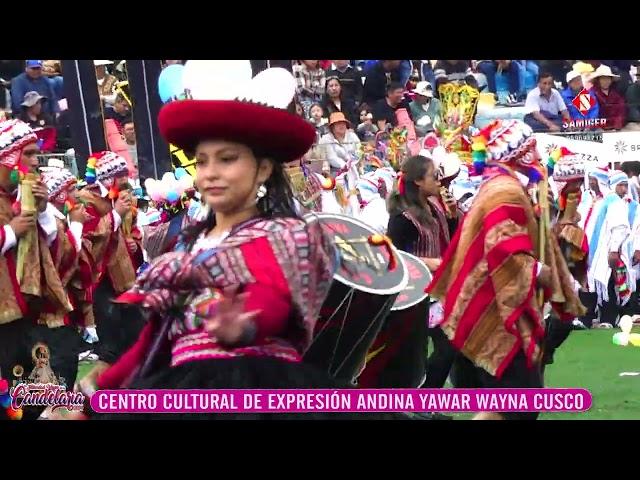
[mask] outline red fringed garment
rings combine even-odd
[[[498,170],[489,173],[488,178],[481,187],[471,209],[466,216],[444,255],[443,262],[426,291],[443,303],[444,320],[441,326],[456,348],[477,365],[500,379],[518,351],[523,350],[529,367],[533,366],[540,358],[540,344],[544,335],[544,326],[540,307],[536,298],[536,260],[538,256],[538,224],[531,201],[517,178]],[[562,301],[560,308],[575,309],[579,303],[572,292],[565,263],[564,268],[552,267],[561,279],[561,288],[552,293],[568,298],[566,304]],[[556,258],[555,263],[564,261],[560,258]]]

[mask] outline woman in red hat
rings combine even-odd
[[[296,214],[290,188],[283,172],[283,163],[302,157],[315,141],[315,130],[309,123],[285,110],[293,98],[296,85],[291,74],[281,69],[270,69],[247,81],[246,90],[232,100],[193,99],[173,102],[163,108],[159,117],[160,130],[168,142],[193,153],[196,160],[196,186],[209,212],[206,219],[183,232],[175,251],[158,257],[138,279],[135,286],[120,297],[118,301],[137,304],[149,313],[149,321],[135,346],[96,380],[99,388],[127,387],[136,389],[271,388],[330,388],[337,384],[327,374],[301,361],[302,354],[310,344],[316,319],[330,287],[336,258],[333,247],[317,226],[309,225]],[[271,84],[290,88],[290,95],[275,92],[273,102],[268,91]],[[251,118],[253,127],[246,128]]]

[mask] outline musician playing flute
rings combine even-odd
[[[547,163],[548,170],[553,173],[553,180],[557,186],[558,198],[554,206],[550,211],[555,219],[552,230],[557,239],[560,250],[574,279],[575,288],[581,299],[587,284],[587,273],[589,249],[586,232],[580,227],[581,217],[578,210],[582,194],[581,187],[584,181],[585,165],[579,155],[575,155],[564,148],[553,152]],[[546,365],[554,363],[554,353],[568,337],[572,329],[578,325],[585,328],[577,318],[560,318],[553,310],[547,320],[547,331],[542,363]]]
[[[34,323],[37,318],[42,297],[47,296],[62,307],[64,303],[64,292],[56,273],[48,246],[57,238],[56,221],[47,209],[47,188],[39,179],[30,181],[28,193],[30,208],[22,208],[25,191],[20,186],[20,179],[26,175],[36,175],[40,150],[37,144],[37,136],[27,124],[18,120],[0,122],[0,293],[0,376],[11,384],[13,368],[19,364],[25,371],[32,367],[30,337]],[[35,240],[19,259],[17,254],[19,243],[31,232],[35,232]],[[23,275],[18,279],[17,272],[19,265]]]
[[[537,289],[543,289],[545,301],[550,299],[555,310],[561,315],[579,316],[584,310],[574,290],[574,283],[554,237],[539,229],[546,211],[546,194],[535,196],[535,191],[545,177],[530,127],[520,121],[496,121],[485,127],[473,140],[474,169],[485,176],[471,207],[444,255],[442,263],[426,291],[443,302],[444,314],[442,328],[459,353],[454,363],[456,386],[463,388],[529,388],[542,387],[541,358],[545,330],[542,299]],[[480,412],[476,419],[537,418],[538,412],[496,413]]]
[[[42,171],[42,180],[47,187],[49,204],[47,208],[55,217],[58,231],[56,239],[50,247],[53,261],[63,287],[75,309],[79,306],[70,283],[73,278],[84,273],[78,270],[79,265],[87,263],[86,249],[82,249],[83,242],[82,237],[83,225],[89,218],[84,205],[77,201],[76,192],[77,178],[66,168],[44,167]],[[55,374],[63,380],[69,390],[73,388],[77,373],[78,356],[85,348],[79,328],[93,325],[77,324],[75,320],[82,317],[57,306],[49,300],[44,300],[36,329],[38,339],[49,347],[51,365]]]
[[[132,193],[127,189],[129,173],[126,160],[113,152],[106,151],[93,154],[88,160],[85,178],[87,186],[80,191],[78,197],[85,205],[90,218],[83,226],[83,248],[87,248],[89,265],[84,264],[82,257],[80,268],[83,272],[90,271],[89,288],[82,289],[77,283],[71,282],[81,296],[78,300],[83,318],[78,321],[86,326],[95,323],[100,342],[96,353],[100,358],[93,372],[93,376],[105,369],[133,344],[143,325],[142,317],[138,309],[113,304],[112,300],[135,284],[137,270],[143,262],[141,236],[135,225]],[[79,282],[87,282],[84,273]]]

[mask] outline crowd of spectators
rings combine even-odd
[[[64,78],[61,60],[0,60],[0,118],[19,118],[35,129],[41,141],[41,152],[46,153],[64,153],[72,147],[69,112],[64,89]],[[131,122],[130,104],[117,90],[118,83],[126,78],[124,63],[110,60],[95,60],[97,86],[105,119],[115,119],[121,132],[125,122]],[[106,69],[111,68],[111,73]]]
[[[463,82],[478,88],[482,94],[493,94],[498,107],[522,107],[524,120],[537,131],[557,132],[565,129],[569,122],[579,120],[606,119],[601,128],[615,131],[640,129],[640,86],[637,73],[638,60],[372,60],[293,60],[291,68],[298,81],[298,100],[307,118],[311,119],[310,107],[316,103],[321,105],[323,113],[313,121],[319,128],[319,138],[328,126],[320,118],[328,120],[331,114],[340,111],[355,126],[361,140],[379,130],[396,124],[394,112],[399,108],[406,108],[414,122],[418,133],[422,135],[433,129],[433,122],[440,112],[438,89],[445,82]],[[575,100],[585,89],[591,97],[589,109],[576,107]]]
[[[380,131],[397,125],[396,110],[404,108],[414,122],[417,134],[421,136],[433,130],[441,111],[438,89],[445,82],[464,82],[477,88],[486,96],[493,94],[498,107],[524,107],[524,120],[538,131],[561,131],[568,121],[606,119],[604,128],[610,130],[640,130],[640,85],[637,72],[638,61],[634,60],[278,60],[268,61],[251,61],[255,72],[272,65],[291,70],[297,81],[297,111],[316,126],[319,139],[332,133],[331,116],[340,112],[360,141],[371,139]],[[68,149],[71,143],[67,107],[64,97],[64,77],[60,60],[0,60],[0,116],[20,118],[41,131],[55,131],[55,135],[47,134],[47,148],[56,151]],[[131,122],[131,107],[128,100],[116,90],[117,83],[127,77],[123,61],[95,60],[96,80],[105,119],[113,119],[124,136],[124,125]],[[591,95],[591,106],[587,110],[578,108],[573,100],[584,90]],[[184,63],[179,60],[166,60],[165,64]]]

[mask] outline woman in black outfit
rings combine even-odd
[[[325,118],[329,118],[332,113],[338,112],[342,112],[352,125],[359,125],[359,119],[355,104],[353,100],[344,98],[342,94],[342,85],[338,77],[330,77],[326,79],[325,94],[321,105],[324,111]]]
[[[440,182],[438,173],[431,158],[415,156],[406,160],[403,164],[398,188],[389,201],[390,218],[387,233],[395,246],[422,259],[432,273],[440,266],[442,256],[457,225],[457,219],[447,219],[446,210],[440,195]],[[434,345],[434,350],[427,362],[427,375],[423,388],[442,388],[446,381],[455,355],[455,351],[443,331],[438,326],[427,329]],[[457,212],[455,202],[452,198],[448,207]],[[432,305],[430,309],[437,308],[437,305]]]

